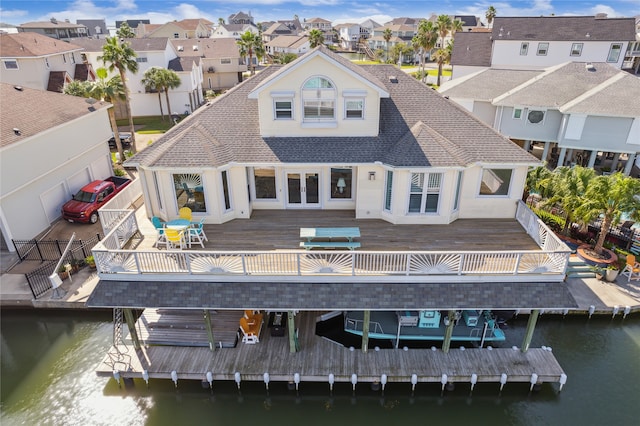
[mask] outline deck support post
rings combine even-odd
[[[368,349],[369,331],[370,327],[370,317],[371,311],[366,309],[363,313],[363,323],[362,346],[362,351],[363,353],[367,353]]]
[[[288,325],[287,323],[289,339],[290,353],[296,353],[299,349],[299,345],[295,327],[295,311],[288,311],[287,318]]]
[[[540,311],[539,309],[533,309],[529,317],[525,334],[521,347],[521,352],[525,353],[528,351],[532,338],[535,327]]]
[[[444,353],[448,353],[450,348],[451,339],[452,337],[454,324],[455,314],[455,310],[449,310],[447,315],[448,321],[448,325],[446,326],[444,339],[442,349]]]
[[[136,330],[135,325],[135,321],[133,313],[130,308],[123,308],[123,312],[133,343],[134,347],[136,350],[141,348],[139,337]]]
[[[211,315],[210,310],[206,309],[204,311],[204,316],[205,326],[207,331],[210,349],[212,351],[216,350],[215,349],[215,343],[211,322]]]

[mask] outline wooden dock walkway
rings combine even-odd
[[[240,343],[234,348],[223,348],[212,351],[204,347],[164,346],[146,346],[136,352],[132,345],[112,347],[96,370],[98,376],[111,377],[116,370],[122,378],[141,378],[144,370],[148,372],[149,378],[170,380],[172,371],[177,373],[178,380],[193,380],[206,381],[206,373],[211,371],[214,381],[234,381],[236,372],[240,373],[242,381],[264,381],[264,373],[269,373],[271,381],[292,382],[297,372],[302,382],[328,382],[328,374],[333,374],[336,382],[350,382],[355,373],[359,383],[379,382],[382,374],[387,374],[387,382],[403,382],[410,383],[412,375],[417,375],[418,382],[441,382],[444,373],[449,383],[470,382],[472,374],[477,375],[477,383],[488,382],[499,383],[503,374],[507,374],[507,382],[530,382],[533,373],[538,374],[537,383],[548,382],[559,382],[564,372],[552,352],[541,348],[531,348],[526,353],[510,348],[475,348],[463,350],[453,348],[446,354],[440,349],[382,349],[377,351],[372,348],[366,354],[359,350],[352,350],[315,334],[316,317],[322,312],[300,312],[296,317],[296,326],[299,331],[300,352],[290,354],[288,337],[270,336],[269,327],[263,326],[260,343],[252,345]]]

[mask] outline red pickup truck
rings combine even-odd
[[[72,198],[62,206],[62,217],[70,222],[96,223],[98,220],[98,210],[108,201],[124,188],[131,183],[130,179],[112,176],[104,180],[97,180],[90,183],[81,188]]]

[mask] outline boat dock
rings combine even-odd
[[[316,319],[322,312],[304,311],[295,316],[301,351],[290,353],[288,337],[272,335],[265,321],[258,344],[244,344],[240,340],[235,348],[217,348],[213,351],[206,347],[166,346],[143,346],[136,351],[132,344],[113,346],[95,371],[102,377],[117,377],[127,379],[153,378],[158,379],[207,381],[207,372],[212,381],[238,381],[237,372],[241,381],[264,381],[266,372],[271,381],[293,383],[296,379],[301,384],[305,382],[329,382],[331,374],[335,383],[353,383],[354,378],[359,383],[380,383],[384,374],[388,382],[456,384],[455,383],[489,382],[502,384],[511,382],[530,383],[556,382],[562,384],[567,377],[552,352],[544,348],[530,348],[525,354],[517,348],[481,348],[451,349],[447,354],[440,349],[370,349],[367,353],[341,345],[315,334]]]

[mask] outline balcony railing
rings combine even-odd
[[[303,279],[307,281],[398,281],[434,282],[453,281],[514,281],[514,277],[520,277],[516,281],[561,281],[564,277],[570,251],[535,215],[525,204],[519,202],[515,218],[539,246],[541,250],[495,251],[331,251],[278,250],[238,251],[126,249],[135,235],[139,234],[134,210],[106,211],[112,220],[111,231],[92,249],[101,279],[149,281],[153,280],[178,281],[188,279],[192,281],[249,281],[258,279],[262,281],[291,281]]]

